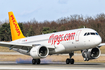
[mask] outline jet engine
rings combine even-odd
[[[91,48],[93,49],[82,50],[82,55],[84,59],[84,61],[88,61],[92,59],[96,59],[100,56],[101,52],[99,48]]]
[[[32,58],[37,59],[43,58],[47,57],[49,53],[49,49],[45,46],[43,46],[39,45],[39,46],[32,47],[31,51],[30,49],[30,54]]]

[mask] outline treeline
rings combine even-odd
[[[74,15],[67,17],[59,19],[55,21],[50,21],[38,22],[35,20],[33,20],[29,22],[23,22],[19,23],[19,25],[22,30],[23,34],[27,37],[27,36],[31,36],[35,35],[44,34],[48,33],[61,31],[73,29],[82,28],[84,27],[89,28],[95,29],[99,34],[102,38],[102,42],[105,42],[105,14],[99,14],[94,17],[92,17],[86,16],[88,17],[84,17],[81,15]],[[3,41],[9,41],[11,40],[11,36],[10,27],[9,23],[3,23],[5,24],[1,24],[0,27],[0,40]]]

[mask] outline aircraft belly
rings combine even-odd
[[[63,42],[62,44],[65,48],[65,52],[70,52],[74,50],[75,50],[75,45],[71,43],[73,42],[69,41],[67,42]]]
[[[78,42],[73,41],[69,41],[61,44],[64,45],[66,52],[77,51],[77,50],[81,50],[86,48],[84,44],[84,43],[78,41]]]

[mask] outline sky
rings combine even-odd
[[[3,21],[8,20],[8,13],[9,11],[13,11],[14,14],[16,19],[17,19],[17,22],[25,22],[30,21],[35,19],[36,21],[41,22],[46,21],[44,20],[50,21],[54,21],[52,20],[56,21],[58,19],[65,17],[69,17],[71,15],[75,15],[75,14],[79,15],[88,16],[96,16],[96,15],[101,13],[105,13],[105,0],[0,0],[0,21]]]

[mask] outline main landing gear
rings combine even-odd
[[[40,64],[40,59],[32,59],[32,63],[33,65],[38,64]]]
[[[66,59],[66,64],[74,64],[74,59],[71,58],[74,54],[75,53],[69,53],[70,58],[69,58]]]
[[[74,59],[72,59],[72,56],[75,54],[73,53],[69,53],[70,58],[67,58],[66,60],[66,64],[74,64]],[[38,64],[40,64],[41,60],[40,62],[40,59],[32,59],[32,63],[33,65]]]

